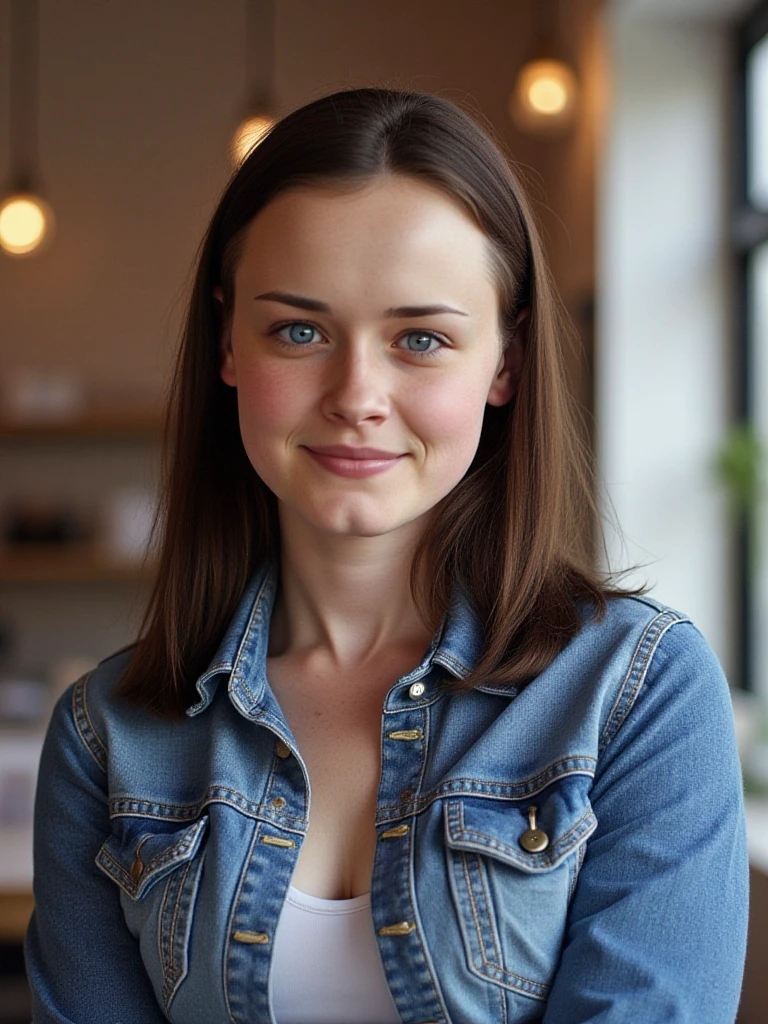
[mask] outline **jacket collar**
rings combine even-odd
[[[276,556],[272,556],[253,573],[216,653],[207,669],[195,682],[200,699],[185,710],[188,716],[196,715],[209,705],[223,677],[227,677],[227,686],[230,699],[246,716],[253,717],[263,699],[267,682],[265,669],[271,616],[275,601],[279,576],[279,564]],[[458,679],[467,675],[479,656],[483,639],[483,625],[458,584],[453,591],[451,607],[436,631],[418,670],[419,674],[428,671],[434,663],[441,665]]]

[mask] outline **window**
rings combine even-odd
[[[737,132],[733,234],[737,266],[738,364],[736,383],[736,410],[738,419],[752,427],[764,450],[768,450],[768,2],[763,1],[744,23],[738,32],[739,74],[737,97]],[[764,499],[742,514],[737,537],[740,606],[739,611],[741,679],[744,687],[768,696],[768,502]],[[759,475],[765,481],[768,469],[764,464]]]

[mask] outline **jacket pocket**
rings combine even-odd
[[[167,1011],[188,970],[188,952],[194,906],[200,882],[205,852],[203,843],[210,819],[206,816],[173,832],[160,832],[161,823],[155,820],[125,818],[115,819],[121,830],[110,835],[101,846],[96,857],[96,865],[118,884],[121,892],[121,903],[129,930],[139,940],[142,957],[158,997]]]
[[[546,1001],[562,949],[568,907],[586,848],[586,841],[598,825],[587,795],[588,777],[572,776],[558,780],[533,796],[515,800],[473,795],[445,799],[444,820],[448,877],[470,972],[518,993]],[[547,846],[536,852],[527,851],[520,840],[530,827],[529,810],[535,806],[535,828],[546,834]]]

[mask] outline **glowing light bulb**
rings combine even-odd
[[[568,101],[568,93],[561,81],[551,77],[543,76],[531,83],[528,89],[528,101],[531,107],[542,114],[551,115],[560,113],[565,107]]]
[[[544,59],[529,62],[522,67],[509,103],[510,116],[519,127],[534,134],[553,134],[570,124],[574,112],[577,90],[577,82],[573,71],[561,61]]]
[[[47,204],[31,193],[15,193],[4,200],[0,206],[0,244],[5,251],[13,255],[22,255],[32,252],[41,244],[50,230],[52,222],[52,213]]]
[[[264,115],[254,115],[243,120],[235,131],[232,147],[232,156],[235,163],[240,165],[274,124],[274,120]]]

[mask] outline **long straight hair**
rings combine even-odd
[[[333,93],[297,109],[278,122],[236,170],[221,197],[202,242],[167,405],[161,493],[154,531],[157,570],[135,646],[114,692],[132,703],[166,717],[180,717],[195,698],[195,679],[206,670],[253,571],[280,548],[276,498],[250,465],[240,435],[236,391],[221,380],[219,338],[233,316],[235,275],[247,229],[254,217],[278,194],[296,186],[357,188],[385,175],[403,175],[438,188],[468,212],[488,239],[499,300],[501,345],[509,345],[520,309],[530,308],[523,367],[515,396],[504,407],[486,406],[478,449],[466,475],[440,503],[414,554],[409,577],[413,599],[424,623],[438,623],[449,609],[453,587],[458,582],[484,625],[484,646],[475,667],[464,679],[445,682],[449,692],[467,692],[480,683],[525,685],[545,668],[582,626],[578,603],[585,602],[602,620],[610,597],[643,593],[649,588],[621,589],[614,574],[592,566],[592,540],[605,537],[594,493],[596,471],[581,432],[580,414],[565,380],[563,345],[573,343],[573,331],[554,288],[535,220],[518,174],[489,126],[444,97],[391,88],[358,88]],[[223,306],[212,297],[217,284],[223,290]]]

